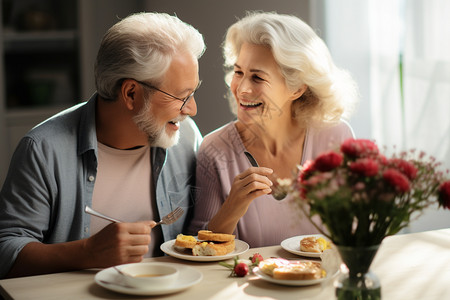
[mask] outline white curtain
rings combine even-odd
[[[450,4],[450,0],[369,0],[371,48],[371,89],[372,125],[374,138],[382,144],[390,146],[395,145],[402,149],[418,149],[436,157],[446,168],[450,168]]]
[[[351,123],[358,137],[375,139],[379,145],[391,148],[395,146],[397,151],[412,149],[422,150],[443,163],[443,168],[450,169],[450,0],[310,0],[314,12],[323,7],[321,20],[319,11],[313,16],[313,21],[317,19],[322,22],[315,22],[316,28],[328,45],[335,61],[352,72],[361,90],[361,106]],[[450,227],[450,212],[433,207],[426,210],[423,216],[414,221],[407,231],[421,231],[431,229]]]

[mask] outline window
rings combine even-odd
[[[357,137],[375,139],[378,144],[403,150],[416,148],[436,157],[446,168],[450,169],[450,21],[450,0],[311,0],[311,7],[313,26],[328,45],[337,65],[347,69],[353,74],[360,88],[361,102],[359,109],[351,121]],[[450,227],[450,222],[447,212],[430,208],[424,215],[410,225],[409,231],[417,231]]]

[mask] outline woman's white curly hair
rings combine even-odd
[[[288,88],[293,91],[300,89],[305,83],[308,88],[305,93],[298,99],[293,102],[291,112],[292,116],[298,120],[303,127],[312,126],[321,127],[334,124],[342,118],[348,119],[353,111],[358,100],[358,93],[356,84],[348,72],[337,67],[333,61],[326,45],[307,24],[295,16],[279,14],[271,12],[254,12],[248,14],[229,28],[223,45],[224,64],[226,71],[225,81],[229,86],[233,73],[233,67],[236,61],[243,43],[248,43],[269,46],[274,57],[279,66]],[[228,97],[234,113],[236,104],[232,94]]]

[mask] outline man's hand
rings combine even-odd
[[[107,267],[120,264],[136,262],[140,262],[149,249],[148,246],[151,240],[150,233],[156,222],[152,221],[144,221],[146,222],[126,223],[113,223],[107,226],[98,233],[87,239],[86,244],[86,249],[92,257],[97,267]]]
[[[52,244],[46,244],[39,242],[30,242],[21,250],[7,277],[17,277],[92,268],[107,267],[120,264],[142,261],[143,256],[148,252],[148,245],[151,240],[150,234],[152,228],[157,224],[153,221],[144,221],[146,222],[126,223],[114,223],[107,226],[102,230],[90,238],[68,242]]]

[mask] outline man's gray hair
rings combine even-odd
[[[115,100],[123,79],[131,78],[141,81],[146,81],[158,86],[170,65],[173,56],[181,52],[188,52],[198,59],[205,52],[205,44],[202,35],[193,27],[174,16],[163,13],[137,13],[123,19],[114,25],[107,31],[102,40],[95,64],[94,71],[96,88],[98,93],[103,99]]]

